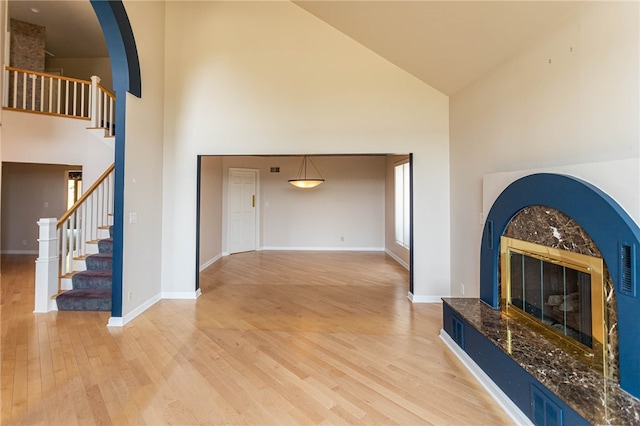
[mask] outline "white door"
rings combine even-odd
[[[235,253],[256,250],[256,229],[257,215],[256,211],[257,199],[257,183],[257,171],[244,169],[230,169],[229,174],[228,202],[229,208],[228,234],[229,248],[229,253]]]

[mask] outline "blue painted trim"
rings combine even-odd
[[[618,258],[620,244],[631,244],[640,245],[640,230],[636,224],[615,200],[591,184],[576,178],[562,175],[541,173],[524,177],[512,183],[502,192],[493,205],[487,217],[482,240],[480,266],[480,298],[494,308],[498,308],[498,257],[500,249],[500,238],[509,222],[519,211],[528,206],[539,205],[549,206],[562,212],[573,218],[590,236],[600,249],[614,283],[618,317],[626,320],[618,323],[618,331],[620,382],[622,388],[629,393],[640,398],[640,338],[640,321],[636,320],[640,307],[640,299],[620,292],[620,263]],[[638,282],[638,269],[636,268],[633,279]],[[633,261],[637,264],[637,258]]]
[[[413,155],[411,152],[409,155],[410,181],[410,192],[409,200],[410,208],[410,223],[409,225],[410,229],[409,252],[409,291],[411,294],[415,294],[414,291],[414,211],[413,213],[414,205],[413,195],[414,187],[414,181],[413,172],[414,168],[413,159]]]
[[[124,207],[124,191],[126,98],[125,93],[129,92],[136,96],[141,97],[141,85],[140,68],[135,41],[129,20],[121,0],[90,0],[103,31],[109,52],[112,69],[113,86],[116,97],[115,157],[114,198],[113,266],[112,291],[112,317],[122,317],[122,290]]]
[[[562,408],[563,424],[575,426],[585,426],[589,424],[584,418],[536,379],[508,355],[476,329],[473,325],[454,313],[450,306],[444,301],[443,306],[443,329],[455,340],[454,336],[457,332],[453,329],[456,320],[464,324],[460,331],[463,336],[458,336],[458,340],[464,341],[464,346],[460,346],[473,360],[528,418],[534,420],[531,409],[531,389],[534,385],[549,401]]]
[[[102,28],[109,52],[112,67],[114,90],[126,91],[141,98],[141,75],[137,49],[131,25],[122,1],[118,0],[90,0]]]
[[[202,156],[198,154],[197,159],[197,179],[196,186],[197,184],[196,197],[196,257],[195,261],[196,265],[195,272],[195,287],[196,291],[200,288],[199,284],[200,272],[200,247],[201,239],[200,241],[201,218],[201,196],[202,184],[201,180],[202,166]]]

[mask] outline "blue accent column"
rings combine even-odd
[[[201,201],[202,179],[201,175],[202,171],[202,156],[198,154],[197,159],[197,179],[196,202],[196,255],[195,262],[196,266],[195,271],[195,286],[196,292],[199,288],[200,266],[200,248],[201,210]]]
[[[640,230],[636,224],[616,201],[594,186],[577,178],[562,175],[541,173],[524,177],[512,183],[502,192],[493,205],[487,217],[482,242],[480,263],[480,290],[481,300],[493,307],[498,308],[497,279],[500,238],[512,217],[525,207],[533,205],[549,206],[564,213],[576,221],[590,236],[601,252],[614,284],[618,315],[618,333],[620,380],[621,387],[627,392],[640,399],[640,325],[638,314],[640,310],[640,300],[637,296],[637,292],[626,293],[620,291],[621,263],[619,258],[621,245],[640,246]],[[633,268],[632,282],[637,285],[640,278],[638,268]],[[634,250],[634,257],[631,264],[638,264],[638,251]]]
[[[108,48],[111,62],[114,91],[116,96],[115,145],[114,210],[113,256],[112,317],[122,317],[122,281],[123,259],[124,193],[126,97],[126,91],[138,97],[141,97],[141,85],[140,68],[137,51],[132,29],[122,1],[118,0],[90,0],[103,31]]]
[[[413,208],[414,210],[413,193],[414,189],[413,166],[413,155],[411,152],[409,155],[410,181],[409,183],[410,187],[410,198],[409,202],[410,206],[410,222],[409,257],[409,291],[414,295],[414,225],[414,215]]]

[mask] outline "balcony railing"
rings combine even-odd
[[[5,74],[5,92],[4,107],[16,110],[82,119],[91,120],[90,127],[106,129],[106,136],[113,136],[115,132],[115,97],[100,84],[100,77],[94,76],[89,80],[83,80],[10,67],[6,67]]]

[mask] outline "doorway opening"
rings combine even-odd
[[[289,184],[288,180],[294,178],[303,155],[198,155],[196,239],[196,290],[200,289],[200,273],[224,257],[234,253],[250,251],[341,251],[384,252],[409,271],[408,290],[413,292],[412,254],[412,154],[333,154],[311,155],[326,181],[315,188],[300,189]],[[409,165],[408,180],[406,189],[408,213],[402,220],[408,222],[406,238],[399,242],[395,239],[395,190],[395,167],[400,161]]]

